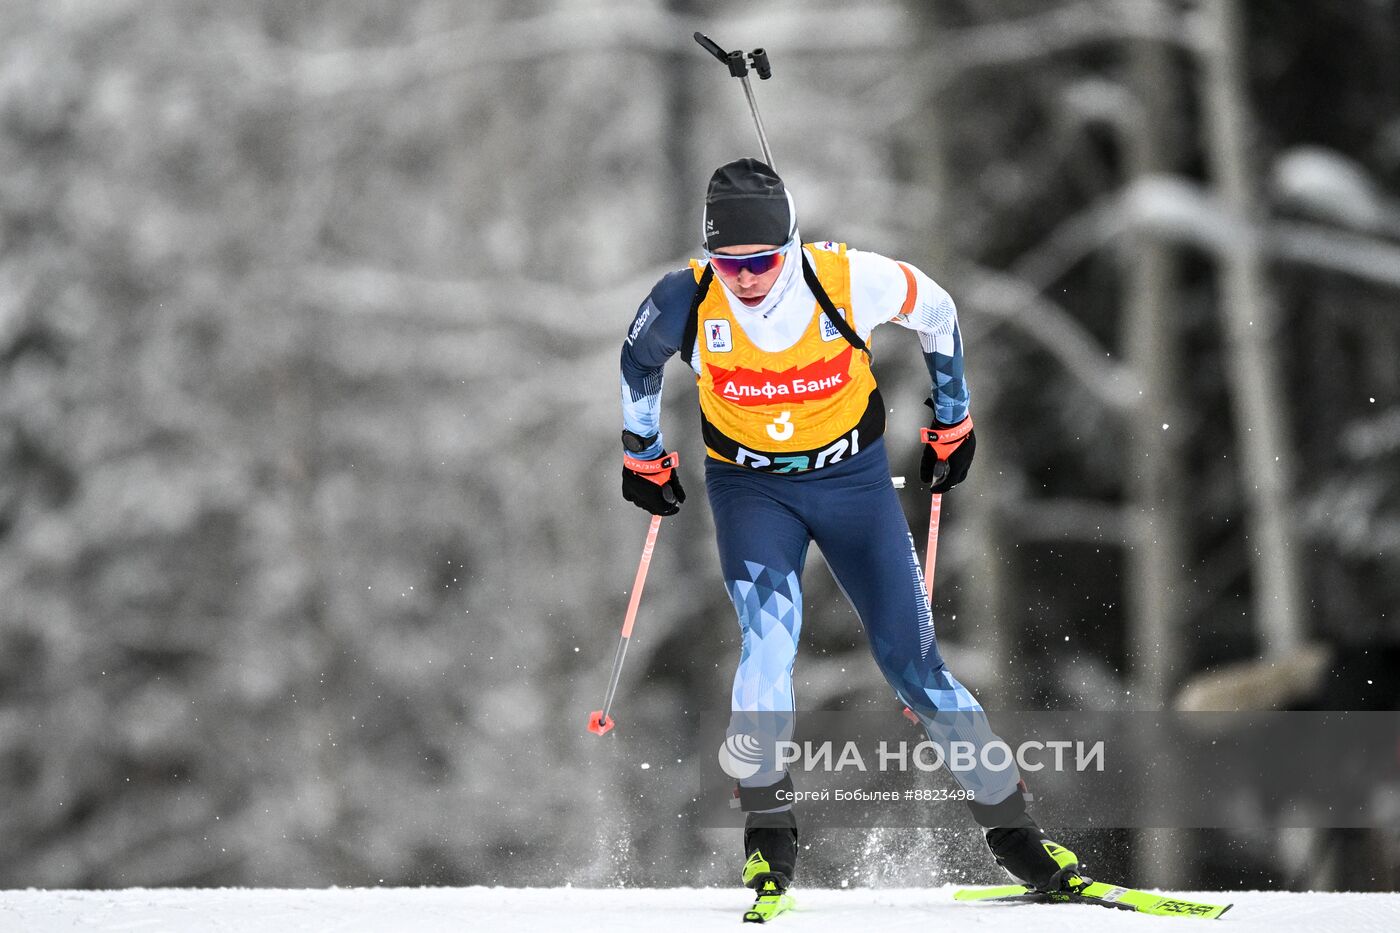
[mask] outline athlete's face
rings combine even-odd
[[[759,304],[774,285],[782,269],[782,262],[778,262],[769,270],[757,276],[749,269],[742,269],[735,275],[730,275],[715,267],[715,272],[733,294],[746,304],[751,306]],[[722,247],[713,250],[714,254],[740,256],[777,250],[779,246],[771,244],[745,244],[736,246]]]

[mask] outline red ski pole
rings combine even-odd
[[[651,520],[622,628],[603,708],[591,712],[588,725],[589,731],[600,736],[612,729],[615,723],[609,713],[619,681],[622,667],[657,537],[662,516],[654,515]]]
[[[932,613],[934,574],[941,513],[941,494],[931,494],[931,502],[924,574],[928,603]],[[946,462],[940,460],[934,467],[933,485],[939,484],[946,475],[949,468]],[[907,705],[904,709],[904,716],[918,725],[918,718]]]
[[[932,494],[925,565],[925,579],[928,601],[931,609],[933,601],[933,589],[941,510],[941,494]]]
[[[941,494],[933,493],[931,499],[929,524],[924,576],[928,601],[932,612],[934,574],[938,541],[941,510]],[[946,460],[940,460],[935,463],[933,470],[932,485],[936,486],[945,479],[951,467]],[[930,442],[930,429],[922,429],[921,436],[925,444]]]

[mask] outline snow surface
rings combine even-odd
[[[675,932],[752,929],[739,921],[751,898],[743,889],[687,889],[473,888],[267,890],[263,889],[138,889],[107,891],[0,891],[0,930],[34,932],[63,930],[178,931],[337,931],[343,933],[366,931],[580,931],[586,933],[665,930]],[[846,932],[869,924],[881,931],[953,931],[973,933],[1084,933],[1142,931],[1235,933],[1239,931],[1346,931],[1400,931],[1400,894],[1279,893],[1271,892],[1181,893],[1184,898],[1236,905],[1218,921],[1144,916],[1090,905],[965,904],[952,902],[953,886],[926,889],[795,890],[799,909],[774,921],[776,930]]]

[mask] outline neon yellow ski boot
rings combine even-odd
[[[765,923],[796,905],[793,897],[787,893],[788,878],[780,872],[772,871],[769,863],[763,856],[761,850],[754,849],[743,867],[742,877],[743,883],[757,892],[755,904],[743,914],[743,922]]]
[[[994,828],[986,830],[986,840],[996,862],[1017,880],[1041,892],[1052,892],[1064,889],[1070,881],[1078,877],[1079,861],[1075,853],[1049,839],[1040,827],[1032,825],[1028,827]]]

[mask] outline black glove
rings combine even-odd
[[[920,429],[924,446],[920,468],[921,482],[931,485],[930,494],[943,494],[966,478],[974,456],[976,443],[972,420],[969,416],[956,424],[949,425],[934,419],[930,428]]]
[[[624,455],[622,490],[624,499],[653,514],[667,516],[676,514],[685,497],[678,473],[679,455],[675,452],[668,452],[653,460],[639,460],[628,454]]]

